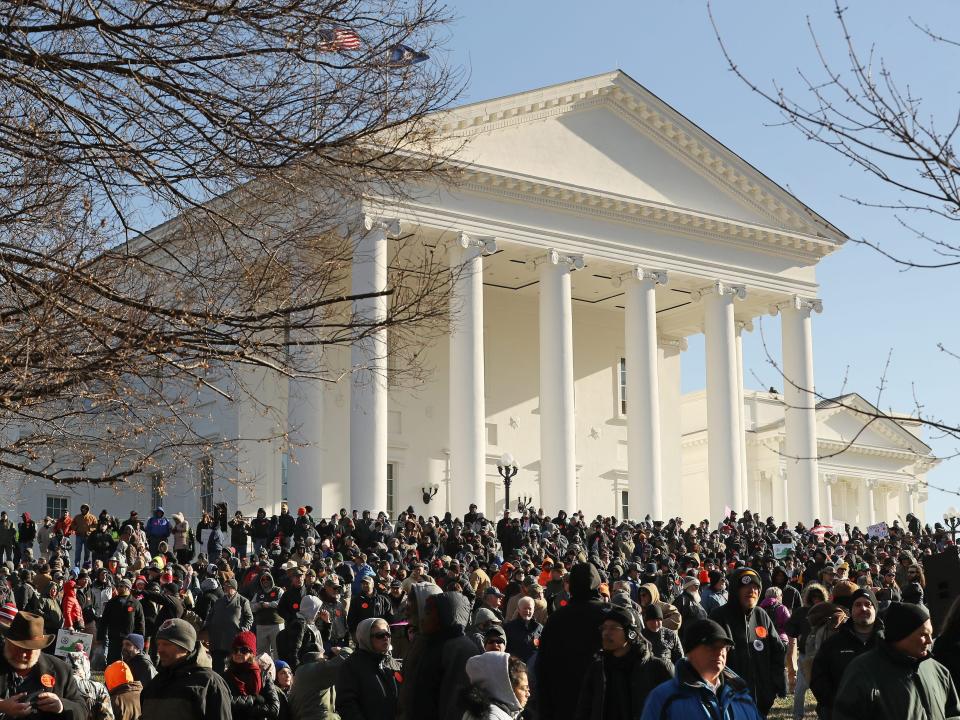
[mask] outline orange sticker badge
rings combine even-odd
[[[54,687],[55,683],[55,677],[51,674],[45,673],[40,676],[40,682],[44,687],[49,689]]]
[[[759,626],[755,628],[755,632],[758,638],[763,639],[767,637],[768,633],[765,627]]]

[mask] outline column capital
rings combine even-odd
[[[639,265],[634,265],[630,270],[616,275],[611,279],[614,286],[619,288],[627,281],[635,281],[640,282],[645,280],[649,280],[653,281],[655,285],[668,285],[668,272],[663,269],[651,269],[645,268]]]
[[[752,332],[754,329],[754,325],[752,320],[735,320],[735,327],[737,332],[740,333],[745,330],[748,332]]]
[[[745,285],[739,284],[734,284],[719,280],[715,280],[711,285],[695,290],[690,293],[690,297],[693,302],[697,302],[708,295],[714,294],[719,296],[730,295],[737,299],[744,300],[747,295],[747,290]]]
[[[877,489],[879,485],[879,480],[875,479],[865,479],[864,482],[867,489],[872,491]]]
[[[388,236],[395,236],[399,235],[401,231],[400,220],[397,218],[390,218],[364,213],[362,216],[362,224],[365,231],[369,233],[375,230],[383,231]]]
[[[497,242],[495,237],[491,236],[471,236],[461,231],[455,241],[455,245],[463,249],[475,248],[479,248],[482,255],[491,255],[497,252]]]
[[[665,347],[675,348],[685,352],[688,348],[688,340],[684,337],[658,336],[657,340],[658,346]]]
[[[907,487],[907,491],[909,495],[915,496],[920,494],[921,490],[918,483],[910,483]]]
[[[583,269],[585,265],[584,259],[582,254],[578,254],[566,253],[550,247],[544,255],[533,260],[534,267],[537,269],[545,265],[560,266],[567,265],[571,272],[577,270]]]
[[[839,477],[835,474],[823,474],[822,479],[825,485],[830,486],[835,486],[839,481]]]
[[[769,310],[770,316],[775,316],[785,309],[791,309],[799,311],[822,313],[823,309],[822,301],[818,298],[813,298],[803,297],[799,295],[793,295],[790,299],[770,306]]]

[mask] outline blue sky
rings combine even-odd
[[[449,40],[449,62],[466,66],[470,79],[464,102],[504,95],[620,68],[735,151],[852,237],[867,238],[895,251],[923,250],[890,212],[858,206],[843,195],[889,202],[891,193],[838,155],[803,138],[795,129],[780,126],[777,111],[752,93],[726,67],[702,0],[607,2],[464,0],[450,3],[458,18]],[[892,352],[880,406],[910,413],[916,396],[926,412],[960,426],[959,361],[938,349],[938,342],[960,354],[960,330],[951,309],[960,306],[959,269],[904,271],[872,250],[851,243],[819,264],[824,313],[814,317],[817,390],[831,396],[844,387],[876,402],[888,354]],[[924,100],[926,113],[947,121],[958,113],[958,88],[949,84],[960,56],[960,49],[933,43],[910,24],[911,20],[960,39],[960,2],[930,2],[907,4],[882,0],[848,2],[847,20],[856,44],[883,57],[890,70]],[[774,79],[801,95],[797,67],[817,75],[817,57],[807,24],[809,19],[825,53],[843,67],[844,47],[831,2],[816,0],[800,3],[716,0],[712,8],[725,41],[739,66],[759,84],[769,86]],[[759,330],[745,336],[745,380],[748,387],[782,386],[777,373],[767,362]],[[683,357],[685,391],[704,386],[702,338],[697,338]],[[960,460],[943,462],[927,479],[933,484],[960,491],[956,476]],[[926,516],[932,521],[960,498],[931,488]],[[762,332],[773,354],[779,356],[779,321],[766,317]],[[944,237],[957,234],[948,221],[907,218]],[[927,436],[941,456],[960,452],[960,441]]]

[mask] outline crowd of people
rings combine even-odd
[[[4,643],[0,667],[0,715],[130,720],[212,719],[271,720],[511,720],[656,720],[707,716],[721,720],[765,718],[778,698],[792,697],[795,720],[813,700],[820,720],[960,718],[960,598],[955,602],[935,638],[926,602],[925,557],[957,550],[949,531],[908,516],[904,528],[895,520],[883,536],[868,536],[857,527],[790,526],[746,511],[712,522],[626,520],[524,509],[490,521],[473,506],[463,517],[418,515],[411,507],[394,518],[365,511],[314,519],[312,507],[283,507],[275,517],[260,509],[252,519],[218,506],[194,527],[180,514],[118,519],[83,506],[78,514],[34,521],[25,511],[17,524],[0,512],[0,624]]]

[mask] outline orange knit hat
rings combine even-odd
[[[116,688],[124,684],[131,683],[134,679],[130,668],[124,661],[120,660],[112,663],[104,670],[104,682],[109,692],[111,692]]]

